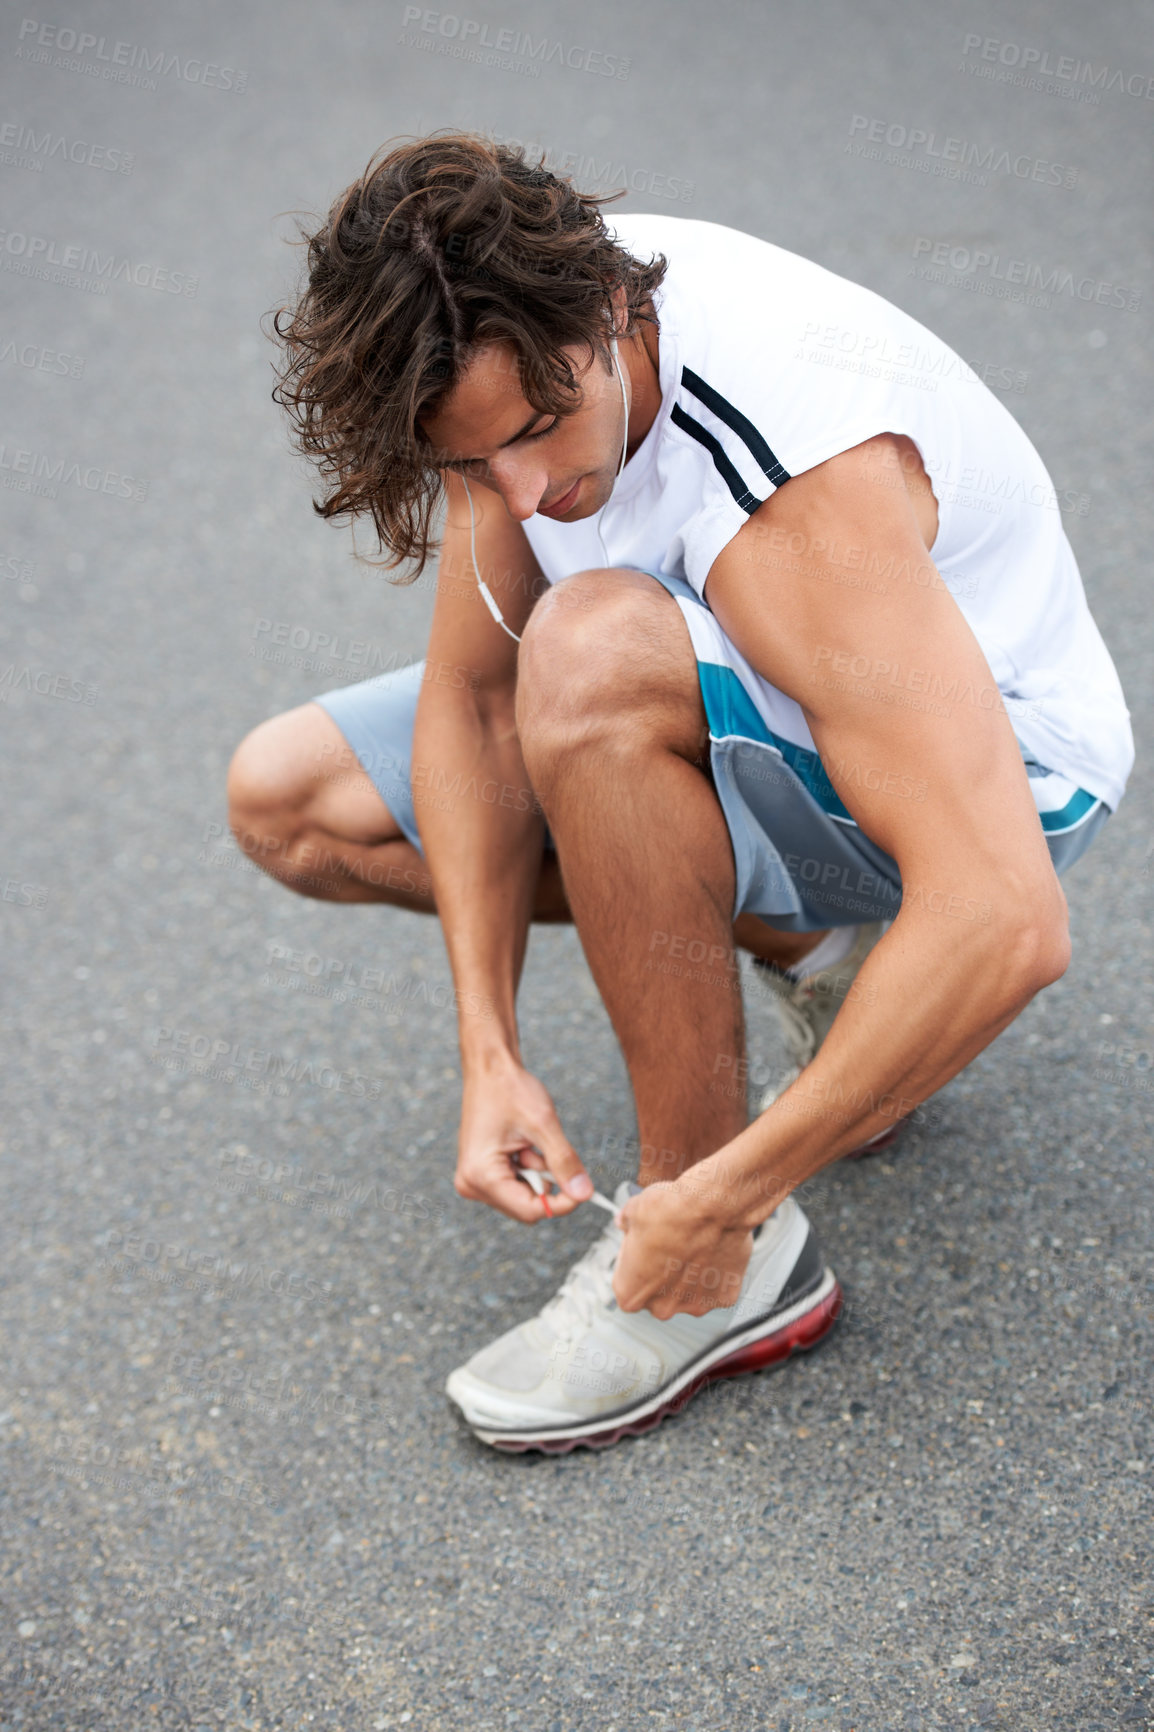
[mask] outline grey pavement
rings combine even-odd
[[[0,1728],[452,1728],[528,1732],[1108,1728],[1154,1726],[1151,1560],[1151,932],[1154,844],[1147,757],[1093,852],[1067,878],[1076,949],[1071,971],[927,1108],[893,1157],[829,1167],[803,1196],[848,1294],[845,1320],[812,1357],[713,1389],[649,1437],[556,1459],[495,1457],[465,1432],[441,1392],[451,1367],[542,1302],[601,1225],[593,1210],[532,1233],[455,1197],[451,1181],[459,1073],[439,929],[416,915],[295,900],[241,859],[225,832],[223,773],[235,742],[262,717],[423,650],[431,588],[395,589],[310,511],[311,479],[280,424],[260,321],[294,283],[293,211],[319,212],[387,137],[452,124],[536,143],[593,190],[627,179],[626,209],[655,209],[748,228],[872,286],[945,335],[1002,395],[1045,456],[1142,741],[1149,739],[1153,24],[1149,7],[858,1],[583,4],[474,0],[468,16],[349,1],[185,5],[76,0],[0,20],[2,631],[5,1007]],[[525,1048],[600,1183],[620,1177],[634,1131],[625,1073],[573,932],[534,933],[521,1001]],[[514,65],[460,57],[484,25],[513,33]],[[1013,298],[1013,260],[1056,283],[1039,302]],[[754,1068],[781,1058],[755,1011]],[[292,948],[316,958],[294,988],[279,965]],[[382,969],[378,983],[351,991],[352,968]]]

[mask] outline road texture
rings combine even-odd
[[[356,0],[76,4],[3,17],[2,497],[5,1029],[0,1727],[431,1729],[534,1732],[1108,1728],[1154,1726],[1151,1554],[1151,922],[1154,852],[1148,759],[1094,849],[1067,879],[1076,947],[1071,971],[926,1109],[894,1156],[827,1169],[803,1196],[849,1296],[844,1322],[812,1358],[713,1390],[656,1433],[605,1452],[504,1460],[472,1441],[441,1393],[449,1369],[539,1305],[602,1224],[595,1211],[530,1232],[455,1197],[451,1182],[458,1086],[450,980],[437,927],[417,915],[296,900],[244,862],[227,836],[222,782],[232,747],[263,716],[423,652],[431,585],[396,589],[310,512],[310,479],[269,399],[271,351],[259,323],[294,283],[293,212],[319,212],[387,137],[451,124],[535,143],[590,190],[629,185],[622,209],[654,209],[748,228],[876,288],[942,333],[1008,402],[1045,457],[1142,742],[1149,735],[1153,23],[1144,7],[838,0],[610,5],[471,0],[468,17]],[[573,932],[534,934],[521,1001],[525,1048],[599,1183],[622,1176],[633,1131],[625,1074]],[[750,1043],[756,1074],[782,1057],[756,1005]]]

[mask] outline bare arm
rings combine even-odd
[[[648,1264],[661,1255],[674,1219],[688,1212],[718,1228],[698,1254],[744,1268],[746,1234],[797,1185],[938,1090],[1015,1018],[1038,990],[1061,975],[1069,960],[1065,900],[1049,856],[1013,731],[982,650],[928,555],[933,539],[918,498],[902,485],[894,436],[883,435],[791,481],[760,508],[713,564],[705,596],[727,632],[758,671],[801,704],[829,780],[865,833],[896,860],[904,897],[895,923],[867,960],[825,1043],[794,1084],[747,1131],[663,1191],[683,1190],[682,1199],[640,1198],[631,1207],[640,1226],[651,1207]],[[870,568],[886,573],[882,591],[851,587],[825,556],[833,545],[879,555]],[[921,784],[925,800],[903,799],[899,790]],[[775,547],[807,548],[799,561]]]
[[[514,1004],[543,850],[544,823],[525,770],[514,720],[518,646],[491,617],[478,591],[470,557],[468,508],[463,483],[448,474],[448,510],[425,676],[416,712],[412,774],[415,810],[457,990],[464,1090],[457,1191],[525,1221],[543,1218],[544,1206],[513,1173],[512,1156],[539,1167],[546,1163],[530,1151],[540,1148],[557,1178],[570,1180],[583,1169],[563,1134],[547,1091],[522,1068]],[[510,517],[497,493],[472,481],[478,565],[511,630],[520,635],[545,581],[520,524]],[[553,1214],[565,1213],[577,1203],[564,1195],[553,1200]]]

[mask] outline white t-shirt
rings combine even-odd
[[[635,257],[665,253],[669,269],[653,299],[659,320],[660,411],[599,516],[610,563],[682,577],[701,597],[713,561],[779,484],[884,431],[906,434],[917,444],[939,506],[939,530],[931,557],[978,639],[1020,739],[1038,760],[1114,807],[1122,796],[1135,751],[1119,678],[1090,612],[1061,512],[1086,510],[1090,502],[1073,489],[1058,495],[1035,449],[1010,414],[962,359],[918,322],[871,291],[781,248],[726,226],[678,217],[628,214],[615,218],[612,231]],[[535,515],[523,527],[549,581],[604,564],[594,516],[568,525]],[[811,751],[814,744],[799,705],[751,671],[735,649],[729,659],[774,733]],[[888,573],[876,557],[849,547],[828,552],[833,578],[852,588],[883,584]],[[919,670],[897,675],[918,690]]]

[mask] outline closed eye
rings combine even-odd
[[[445,460],[438,466],[464,474],[483,481],[487,472],[487,459],[457,459]],[[535,441],[550,435],[560,424],[561,416],[556,416],[548,425],[533,433],[522,435],[520,440],[512,440],[510,444]]]

